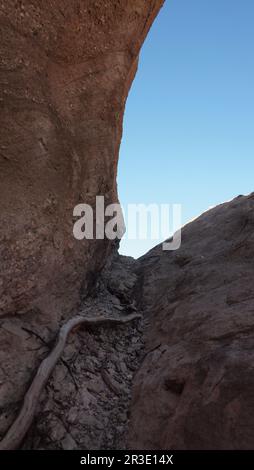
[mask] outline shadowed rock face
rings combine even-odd
[[[81,202],[95,205],[95,195],[105,195],[105,203],[117,202],[116,177],[118,154],[122,131],[122,121],[126,97],[136,71],[139,50],[163,0],[40,0],[10,0],[0,2],[0,251],[0,433],[2,437],[13,420],[33,374],[45,352],[45,342],[54,340],[60,319],[74,311],[82,295],[86,295],[112,251],[109,241],[76,241],[73,236],[73,207]]]
[[[106,314],[114,317],[136,311],[135,298],[139,303],[140,311],[144,310],[146,329],[143,337],[143,322],[118,330],[84,331],[72,337],[38,403],[36,417],[23,448],[85,449],[126,447],[128,419],[130,410],[129,448],[146,449],[232,449],[254,448],[254,338],[254,281],[254,196],[240,197],[208,212],[184,228],[181,250],[173,253],[162,251],[161,246],[155,248],[139,261],[111,256],[113,248],[108,241],[78,242],[72,236],[74,206],[82,201],[94,205],[96,194],[104,195],[107,203],[116,202],[116,172],[125,100],[136,70],[139,50],[163,0],[68,0],[19,1],[0,2],[0,124],[0,440],[4,435],[20,409],[22,399],[41,360],[49,353],[63,317],[73,311],[91,315]],[[77,309],[82,293],[88,294],[90,285],[96,289]],[[132,403],[129,411],[132,377],[138,368],[134,381]],[[97,275],[107,260],[102,276]]]
[[[254,447],[253,429],[254,403],[253,397],[254,377],[254,319],[253,315],[254,295],[254,194],[218,206],[184,227],[181,248],[175,252],[164,252],[159,245],[138,261],[125,257],[111,256],[96,282],[95,291],[83,301],[79,313],[90,316],[103,315],[115,318],[136,311],[143,314],[143,319],[127,327],[90,329],[71,335],[63,355],[41,395],[36,410],[36,417],[23,444],[23,448],[66,449],[116,449],[129,447],[135,449],[245,449]],[[0,386],[1,407],[0,420],[0,440],[16,416],[23,397],[38,365],[52,347],[56,331],[51,325],[41,325],[32,314],[0,321]]]
[[[94,205],[96,195],[105,195],[106,203],[117,202],[116,185],[116,173],[124,107],[128,91],[135,74],[139,50],[153,20],[162,4],[163,0],[97,0],[70,0],[16,1],[0,2],[0,54],[1,58],[0,79],[0,186],[1,190],[0,209],[0,315],[32,313],[37,316],[41,311],[46,319],[69,311],[79,302],[81,288],[86,292],[93,277],[101,268],[111,249],[108,242],[98,241],[78,242],[72,236],[73,221],[72,216],[74,205],[84,202]]]
[[[247,197],[239,197],[231,202],[218,206],[184,227],[181,248],[175,252],[163,252],[161,246],[156,247],[140,260],[138,270],[143,282],[143,307],[150,324],[146,331],[146,354],[134,382],[130,429],[129,446],[134,449],[246,449],[254,447],[254,401],[253,397],[254,379],[254,262],[254,194]]]

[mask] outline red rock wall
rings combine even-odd
[[[0,222],[0,315],[42,312],[50,317],[69,311],[80,300],[80,289],[86,292],[90,281],[102,266],[110,248],[109,243],[102,241],[79,242],[74,239],[72,233],[73,222],[72,213],[74,205],[83,202],[94,204],[96,194],[105,195],[107,202],[116,201],[116,177],[118,153],[122,130],[122,121],[126,97],[136,70],[138,54],[143,41],[164,0],[84,0],[40,0],[9,0],[0,3],[0,55],[1,59],[0,78]]]
[[[146,331],[146,355],[134,380],[130,427],[129,444],[131,449],[252,449],[254,445],[254,401],[253,397],[254,377],[253,365],[254,361],[253,335],[254,327],[253,307],[254,303],[254,194],[246,197],[239,197],[229,203],[223,204],[206,213],[183,228],[181,248],[175,252],[163,251],[160,245],[141,259],[139,268],[143,281],[143,305],[149,326]]]

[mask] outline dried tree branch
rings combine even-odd
[[[113,318],[101,316],[89,318],[81,316],[77,316],[71,319],[60,328],[58,339],[54,347],[48,356],[42,361],[30,386],[25,395],[22,407],[17,417],[0,443],[0,450],[13,450],[18,448],[22,442],[33,421],[36,409],[40,395],[50,376],[63,352],[67,340],[70,333],[76,328],[83,326],[119,325],[127,323],[133,320],[141,318],[141,315],[137,314],[131,314],[121,318]]]

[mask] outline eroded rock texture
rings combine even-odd
[[[104,328],[76,331],[70,337],[64,352],[39,400],[35,419],[21,447],[29,449],[112,449],[124,447],[150,449],[230,449],[254,447],[254,338],[254,287],[254,195],[240,198],[212,209],[184,228],[181,250],[174,252],[163,252],[160,245],[138,261],[117,257],[109,242],[97,241],[77,242],[72,235],[74,205],[83,202],[94,204],[96,194],[104,195],[107,203],[116,201],[116,171],[125,100],[136,69],[139,49],[163,0],[66,0],[20,1],[0,1],[0,117],[0,369],[0,441],[14,420],[36,369],[52,348],[60,325],[71,315],[107,315],[113,318],[138,310],[145,317],[133,324],[115,329]],[[135,373],[131,403],[131,387]]]
[[[95,195],[105,195],[106,203],[117,202],[116,185],[116,173],[124,107],[127,94],[136,70],[138,53],[145,36],[163,1],[159,0],[96,0],[44,0],[39,2],[31,0],[9,0],[0,2],[0,54],[1,58],[0,81],[1,124],[0,129],[0,186],[1,190],[0,213],[0,315],[26,313],[33,310],[35,315],[41,312],[51,317],[64,311],[69,311],[79,300],[81,287],[86,290],[92,277],[101,267],[108,253],[108,243],[101,241],[81,243],[72,237],[72,217],[73,207],[80,202],[95,204]]]
[[[140,260],[138,270],[143,282],[142,305],[149,322],[146,332],[146,353],[134,382],[129,443],[131,449],[246,449],[254,447],[254,314],[254,194],[247,197],[239,197],[231,202],[218,206],[184,227],[182,246],[177,252],[163,252],[159,245]]]
[[[81,294],[86,295],[111,251],[110,243],[102,241],[76,241],[72,235],[73,221],[73,207],[82,201],[94,205],[96,195],[104,195],[106,203],[117,202],[116,185],[116,172],[125,100],[136,71],[139,50],[153,20],[164,0],[40,0],[0,0],[0,168],[0,319],[0,434],[3,435],[13,418],[41,356],[37,337],[27,331],[39,332],[46,342],[54,338],[61,319],[70,314],[80,301]]]
[[[125,325],[83,328],[71,335],[64,351],[62,358],[58,363],[40,398],[37,408],[36,416],[29,432],[23,444],[24,449],[116,449],[125,448],[127,444],[128,426],[128,417],[130,404],[133,375],[138,367],[143,354],[143,322],[142,318]],[[78,314],[91,317],[105,316],[109,318],[123,318],[137,311],[132,300],[137,277],[135,273],[135,262],[132,258],[115,256],[106,265],[97,281],[93,295],[86,299]],[[35,340],[39,349],[41,358],[48,354],[52,345],[37,337],[27,334],[27,342]]]

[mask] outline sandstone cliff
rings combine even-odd
[[[139,50],[163,0],[70,1],[42,0],[9,1],[0,3],[1,42],[0,95],[1,108],[0,147],[1,222],[0,236],[0,449],[7,430],[11,429],[37,369],[53,349],[60,326],[74,315],[95,319],[105,315],[108,321],[99,327],[91,324],[70,336],[62,354],[36,403],[34,419],[19,447],[27,449],[115,449],[124,447],[151,449],[233,449],[254,447],[253,357],[254,195],[242,197],[216,207],[183,228],[182,247],[176,252],[165,252],[158,246],[138,261],[120,256],[108,241],[78,242],[72,236],[72,213],[74,205],[81,202],[94,204],[96,194],[105,195],[106,202],[117,201],[116,172],[125,100],[136,70]],[[135,321],[126,324],[128,317]]]
[[[136,72],[139,50],[163,0],[84,0],[62,0],[24,1],[9,0],[0,2],[0,181],[0,316],[1,320],[0,339],[0,402],[1,406],[0,429],[1,435],[9,425],[40,358],[36,336],[29,336],[27,330],[41,333],[46,341],[53,339],[59,326],[59,321],[71,313],[88,293],[111,251],[109,241],[76,241],[72,235],[74,206],[80,202],[94,205],[96,195],[104,195],[106,203],[117,202],[116,179],[118,152],[121,138],[124,107],[129,88]]]
[[[1,58],[0,81],[1,122],[0,131],[0,186],[1,190],[0,213],[1,222],[0,227],[0,315],[29,313],[58,316],[68,311],[80,301],[80,289],[87,290],[91,281],[102,265],[110,248],[108,242],[100,241],[81,243],[72,237],[73,207],[81,201],[94,205],[96,195],[105,195],[106,203],[117,202],[116,177],[118,154],[122,130],[122,120],[127,93],[135,74],[140,47],[161,5],[164,0],[96,0],[65,0],[21,1],[11,0],[0,3],[0,54]]]

